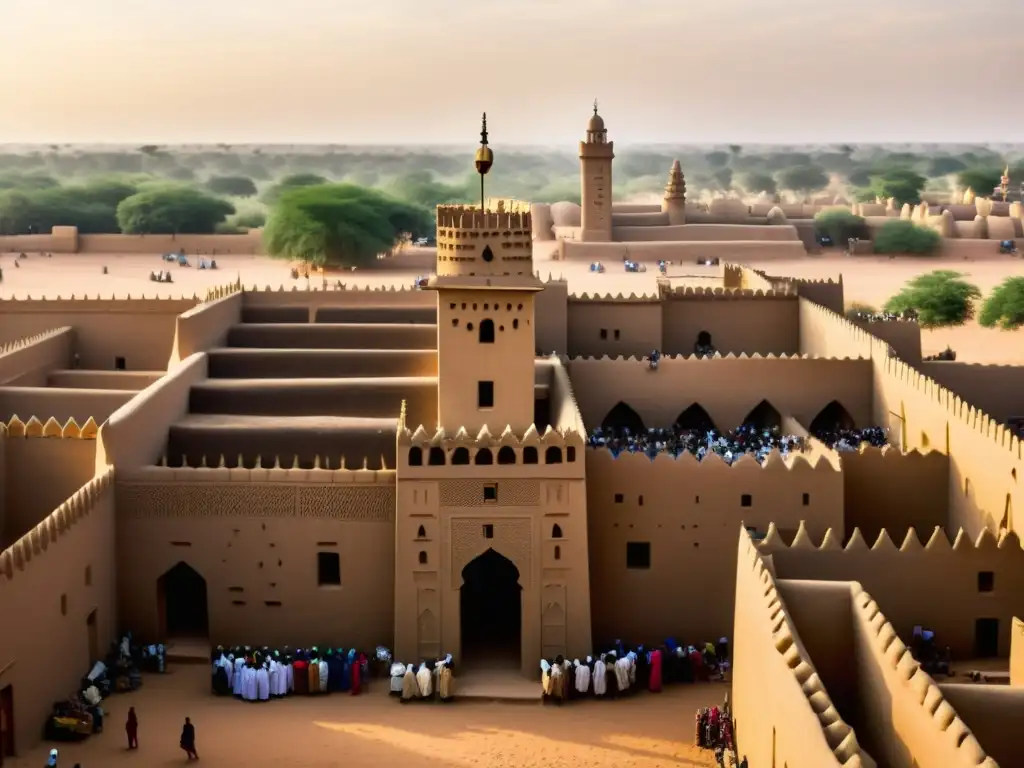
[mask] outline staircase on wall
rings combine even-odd
[[[320,467],[338,469],[343,455],[348,469],[361,468],[366,457],[368,469],[395,468],[395,436],[402,400],[406,401],[408,424],[437,424],[437,338],[436,311],[432,308],[321,308],[311,323],[307,307],[245,308],[241,323],[230,328],[226,346],[209,351],[209,378],[191,387],[188,413],[169,429],[166,463],[171,466],[217,465],[222,455],[227,467],[235,467],[241,455],[245,466],[253,467],[258,456],[263,467],[273,466],[276,457],[284,467],[312,468],[318,458]]]

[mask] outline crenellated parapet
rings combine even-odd
[[[380,470],[368,470],[370,458],[363,456],[354,461],[343,454],[328,456],[314,456],[312,462],[302,461],[298,455],[268,457],[257,455],[253,458],[248,458],[240,454],[236,456],[219,455],[199,456],[198,464],[194,464],[195,458],[182,455],[179,466],[166,455],[160,457],[157,467],[172,469],[176,471],[232,470],[259,472],[281,470],[285,471],[306,472],[322,471],[326,472],[341,471],[352,471],[353,466],[362,471],[388,471],[387,463],[384,456],[379,457]]]
[[[44,341],[67,333],[73,330],[70,326],[63,326],[54,329],[4,343],[0,345],[0,356],[11,354]],[[0,312],[2,312],[2,306],[0,306]]]
[[[126,311],[135,311],[139,308],[131,306],[128,302],[151,302],[170,306],[172,302],[201,302],[200,297],[195,292],[190,296],[183,294],[177,296],[156,294],[147,297],[144,292],[135,296],[129,294],[120,297],[112,293],[107,299],[98,293],[94,296],[76,294],[49,296],[43,295],[35,297],[28,294],[22,297],[13,294],[7,297],[0,297],[0,312],[40,308],[55,309],[104,309],[106,305]]]
[[[661,303],[662,297],[656,294],[639,294],[631,293],[627,296],[620,293],[615,295],[609,294],[590,294],[585,292],[581,294],[569,294],[568,299],[569,303],[605,303],[628,304],[645,305]]]
[[[677,456],[667,452],[659,452],[652,457],[642,453],[625,451],[617,454],[604,447],[587,447],[586,452],[588,465],[599,472],[603,463],[614,464],[615,468],[641,470],[652,464],[681,471],[698,470],[705,472],[741,473],[754,472],[826,471],[835,472],[842,471],[823,453],[791,453],[784,455],[777,449],[772,450],[761,464],[752,454],[745,454],[730,464],[713,451],[700,458],[687,451]]]
[[[18,573],[26,569],[34,558],[38,558],[47,551],[50,545],[55,543],[76,524],[91,513],[106,496],[111,493],[115,470],[111,467],[88,482],[37,525],[0,554],[0,588],[4,587],[4,578],[8,582],[12,581]]]
[[[244,289],[241,283],[240,274],[238,278],[235,282],[209,288],[206,293],[203,303],[208,303],[222,299],[234,294],[243,292]]]
[[[721,287],[691,286],[660,287],[660,294],[663,299],[675,301],[682,300],[690,301],[695,300],[792,300],[797,297],[797,292],[788,286],[780,285],[769,290],[749,288],[730,289]]]
[[[250,288],[241,288],[247,294],[276,294],[299,293],[350,293],[362,295],[373,293],[406,293],[412,295],[422,295],[413,285],[396,286],[393,284],[372,286],[368,285],[350,285],[339,281],[317,284],[311,280],[301,287],[297,284],[293,284],[288,287],[282,284],[275,288],[268,284],[261,288],[255,284]]]
[[[559,430],[549,425],[542,434],[533,424],[521,435],[517,435],[509,426],[495,436],[486,425],[475,434],[471,434],[463,427],[451,435],[439,427],[432,433],[420,424],[414,431],[401,425],[397,436],[399,465],[415,467],[473,465],[477,466],[547,464],[582,464],[582,452],[585,446],[584,436],[572,428]]]
[[[255,462],[245,463],[240,456],[234,462],[222,456],[209,464],[204,461],[200,467],[169,467],[163,458],[158,466],[141,467],[122,472],[119,478],[122,482],[140,482],[190,484],[227,483],[337,484],[356,485],[394,485],[396,476],[395,469],[368,469],[368,463],[364,458],[362,465],[347,466],[344,457],[334,462],[318,457],[312,468],[301,468],[296,460],[282,462],[279,456],[270,461],[258,456]]]
[[[712,364],[717,360],[798,360],[821,359],[857,359],[855,358],[837,358],[817,355],[799,354],[790,355],[769,353],[764,355],[758,353],[748,354],[744,352],[737,355],[731,352],[724,355],[717,352],[713,355],[700,356],[690,355],[661,355],[659,362],[659,367],[667,363],[680,362],[684,361],[688,364]],[[583,363],[643,363],[647,362],[647,357],[629,356],[615,356],[603,355],[599,357],[593,356],[579,356],[570,358],[569,362],[574,364]]]
[[[72,416],[62,425],[52,416],[44,423],[34,416],[24,423],[15,413],[6,424],[0,423],[0,437],[15,438],[58,438],[96,440],[100,427],[91,415],[84,424],[80,425]]]
[[[1024,562],[1024,554],[1019,537],[1012,531],[1004,531],[998,539],[989,529],[984,529],[973,542],[962,528],[951,543],[943,527],[937,526],[924,543],[913,528],[909,529],[898,545],[886,530],[882,529],[876,540],[870,544],[866,541],[859,528],[855,528],[846,545],[842,545],[842,534],[831,529],[827,530],[819,544],[814,542],[802,520],[790,545],[785,542],[772,522],[765,537],[757,546],[761,551],[769,554],[789,550],[797,550],[842,553],[874,553],[889,554],[922,552],[937,555],[959,554],[1002,551],[1010,555],[1017,556]]]

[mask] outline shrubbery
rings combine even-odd
[[[888,300],[884,308],[887,312],[902,313],[909,311],[916,313],[919,324],[924,328],[962,325],[974,317],[975,301],[982,297],[978,287],[965,281],[962,274],[947,270],[940,270],[921,275],[907,283],[900,292]]]
[[[875,234],[873,244],[876,253],[887,254],[899,254],[903,253],[925,255],[934,253],[941,246],[941,236],[937,231],[930,228],[919,226],[910,221],[901,219],[894,219],[883,224]]]
[[[211,196],[191,187],[175,187],[171,186],[141,191],[121,201],[117,208],[117,223],[124,234],[212,234],[236,210],[232,204],[224,200]]]
[[[252,179],[244,176],[213,176],[207,180],[205,187],[211,192],[217,195],[240,197],[251,197],[256,195],[258,190]]]
[[[983,305],[978,319],[981,326],[991,328],[997,327],[1006,330],[1015,330],[1024,326],[1024,277],[1018,276],[1008,278],[995,288]]]
[[[868,233],[864,218],[856,215],[845,209],[836,208],[819,212],[814,218],[816,235],[825,235],[831,238],[833,244],[845,246],[850,238],[862,239],[867,237]]]

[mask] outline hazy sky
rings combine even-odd
[[[1024,3],[1017,0],[448,0],[0,0],[0,142],[172,142],[461,143],[475,140],[480,111],[488,111],[494,143],[573,145],[584,129],[592,101],[597,96],[612,139],[620,143],[659,142],[1024,141],[1023,48]]]

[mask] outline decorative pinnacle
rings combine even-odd
[[[481,143],[475,154],[475,166],[478,173],[481,177],[488,173],[493,164],[493,153],[488,144],[488,136],[486,118],[486,113],[483,113],[481,136]],[[483,191],[481,188],[481,196],[483,200]]]
[[[595,98],[593,106],[593,114],[596,116],[598,113],[598,102],[596,98]]]
[[[480,136],[481,136],[481,146],[488,146],[488,138],[487,123],[486,112],[484,112],[482,116],[482,128]]]

